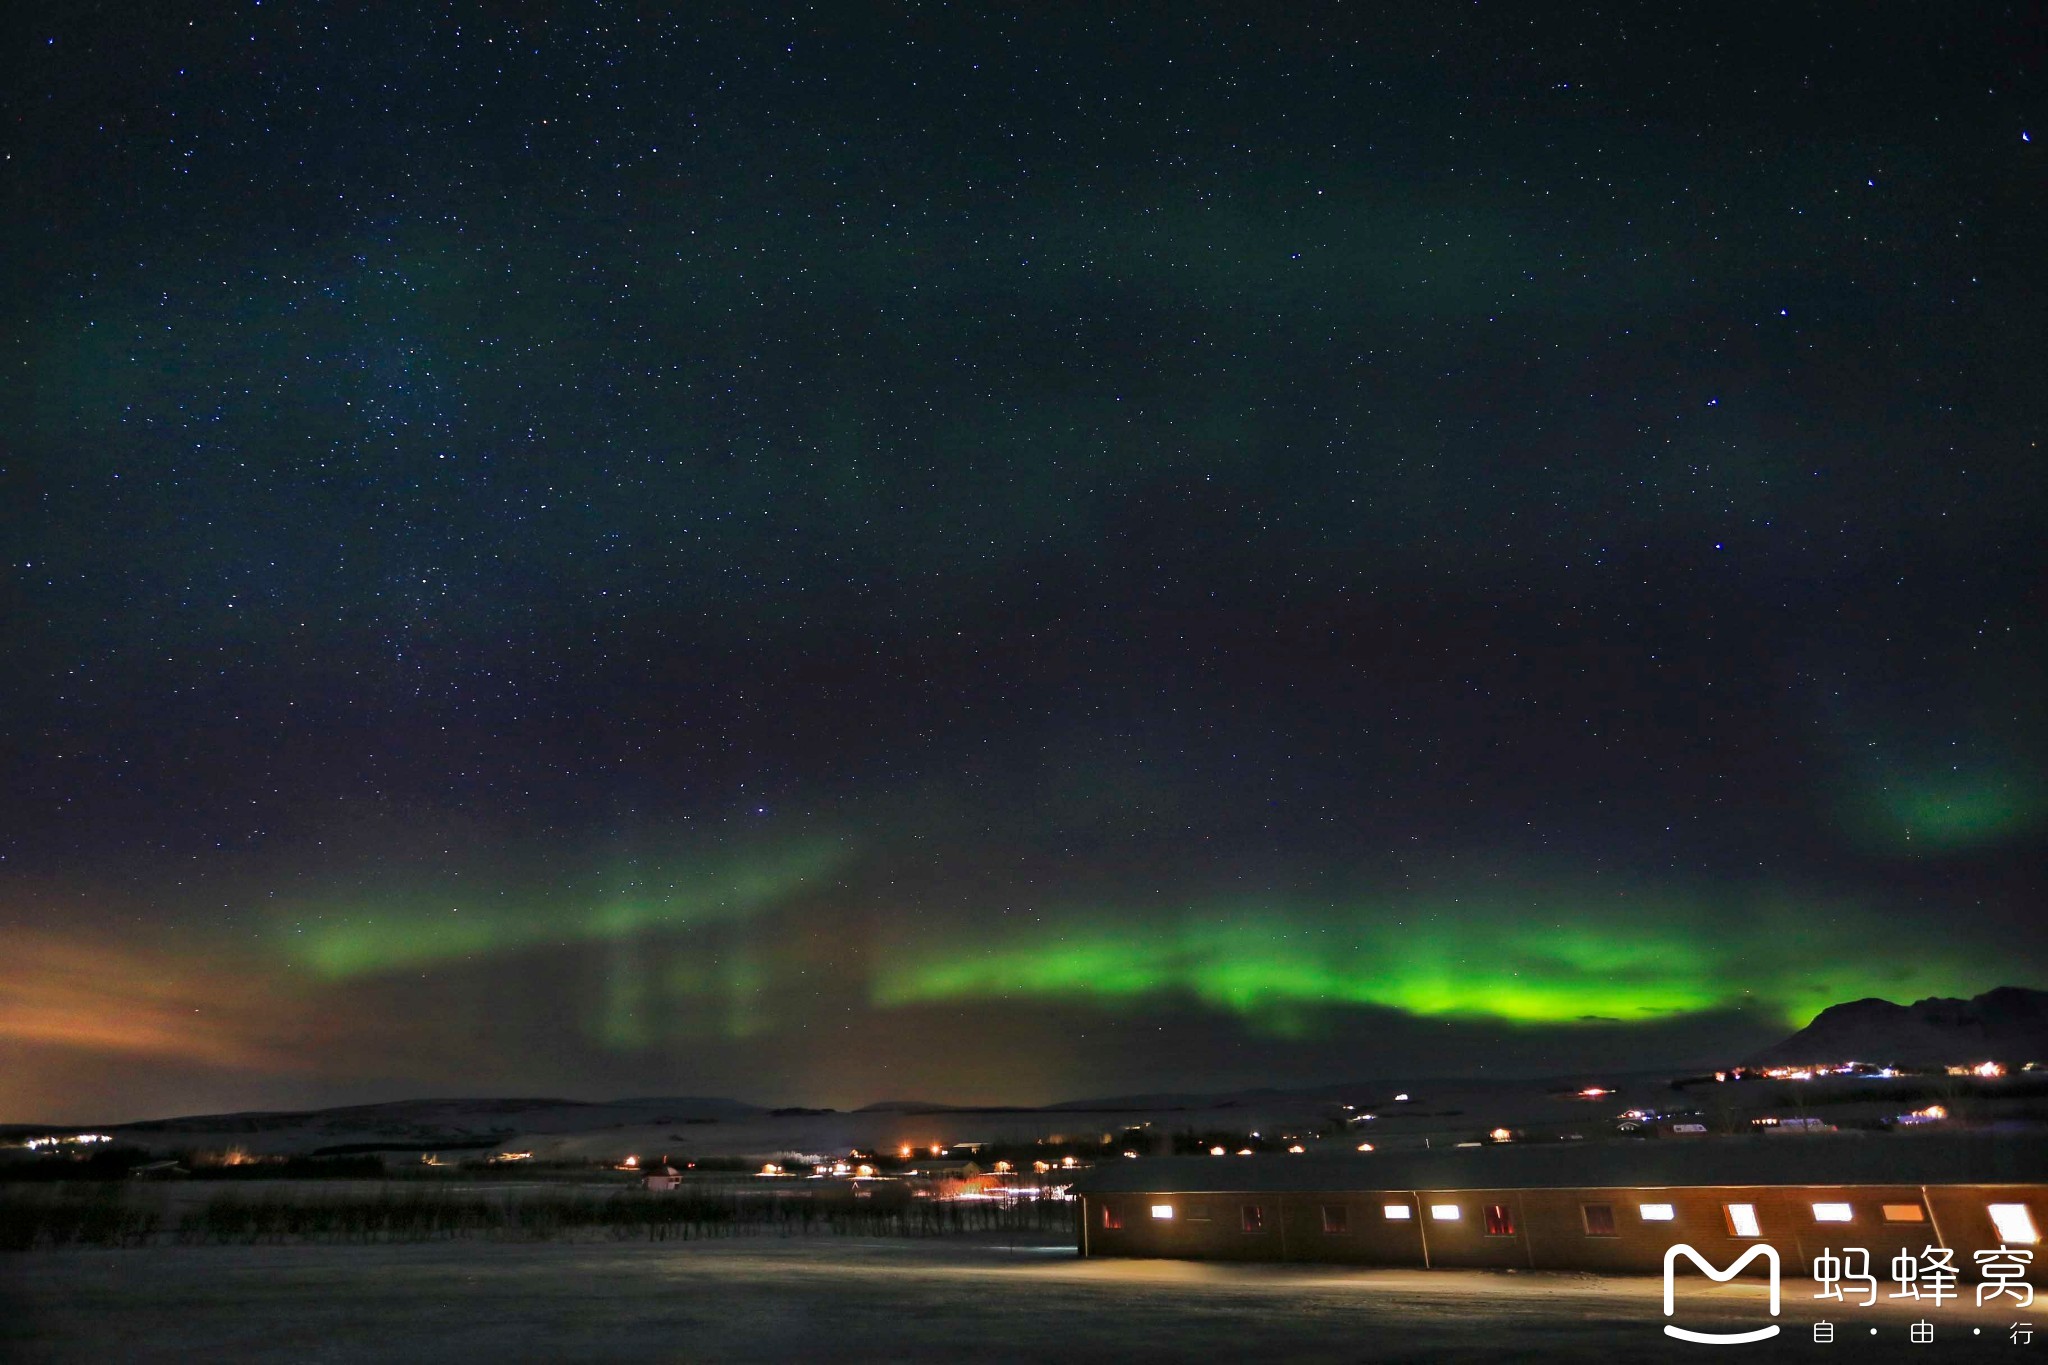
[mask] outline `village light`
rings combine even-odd
[[[1253,1149],[1247,1147],[1239,1151],[1237,1155],[1244,1156],[1250,1156],[1254,1155]]]
[[[1512,1140],[1512,1132],[1504,1127],[1498,1127],[1490,1131],[1489,1136],[1492,1141],[1498,1143],[1506,1143]]]
[[[1368,1142],[1360,1144],[1357,1149],[1360,1152],[1370,1152],[1374,1150],[1374,1144]]]
[[[1304,1146],[1298,1143],[1290,1145],[1287,1149],[1289,1154],[1303,1154],[1305,1150]]]
[[[621,1164],[626,1169],[637,1169],[639,1162],[637,1155],[627,1155]]]
[[[1226,1155],[1226,1149],[1221,1146],[1212,1146],[1209,1151],[1210,1156],[1219,1157]]]
[[[1401,1093],[1394,1096],[1395,1102],[1408,1102],[1411,1098],[1408,1093]]]

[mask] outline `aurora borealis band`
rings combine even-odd
[[[2042,724],[2045,146],[2038,36],[1997,6],[1775,14],[1768,30],[1669,5],[1593,15],[1241,6],[1187,13],[698,8],[665,18],[584,4],[361,14],[273,3],[204,13],[111,5],[17,21],[0,71],[0,542],[7,546],[0,735],[0,1119],[91,1119],[442,1094],[701,1095],[840,1106],[899,1096],[991,1104],[1423,1073],[1542,1073],[1739,1058],[1838,1002],[2048,985],[2048,732]]]

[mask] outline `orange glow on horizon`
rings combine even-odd
[[[305,1064],[276,1045],[281,1022],[297,1018],[300,1011],[245,974],[178,957],[38,932],[0,929],[0,1041],[185,1061],[225,1068],[299,1069]]]

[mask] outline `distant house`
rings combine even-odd
[[[2037,1242],[2048,1219],[2048,1148],[2039,1143],[1970,1137],[1870,1136],[1791,1143],[1749,1137],[1690,1141],[1509,1145],[1347,1157],[1163,1158],[1101,1164],[1076,1181],[1078,1236],[1082,1255],[1657,1272],[1668,1247],[1683,1241],[1721,1265],[1750,1245],[1772,1245],[1789,1265],[1806,1265],[1826,1247],[1867,1247],[1875,1264],[1931,1245],[1955,1249],[1955,1263],[1968,1267],[1975,1252]]]
[[[680,1173],[670,1166],[663,1166],[657,1171],[648,1172],[642,1182],[648,1191],[661,1192],[676,1191],[683,1181]]]

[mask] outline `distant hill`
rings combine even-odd
[[[937,1102],[902,1099],[887,1099],[861,1106],[852,1112],[863,1114],[901,1114],[924,1113],[934,1114],[957,1111],[961,1106]]]
[[[1757,1064],[1833,1063],[1853,1060],[1908,1065],[1941,1065],[1988,1060],[2011,1062],[2048,1061],[2048,992],[2008,986],[1969,999],[1929,998],[1904,1006],[1873,997],[1828,1007],[1805,1028],[1750,1059]]]
[[[533,1134],[581,1132],[639,1125],[666,1125],[744,1119],[766,1112],[759,1107],[725,1099],[691,1097],[655,1098],[596,1102],[543,1098],[492,1098],[420,1099],[296,1112],[251,1112],[194,1116],[112,1125],[112,1132],[133,1136],[294,1134],[311,1143],[348,1137],[358,1145],[379,1138],[415,1143],[479,1141],[514,1132]]]

